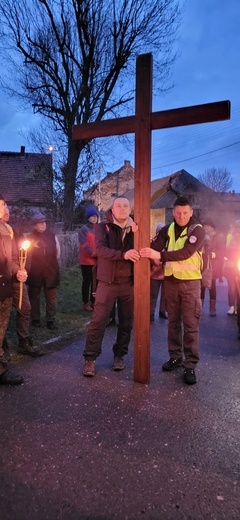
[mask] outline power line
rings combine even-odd
[[[188,161],[201,157],[217,152],[235,145],[240,144],[240,141],[233,143],[211,151],[201,154],[185,159],[179,160],[175,162],[166,164],[165,165],[161,165],[157,167],[153,168],[154,169],[162,168],[174,165],[179,163],[180,162],[182,163]]]

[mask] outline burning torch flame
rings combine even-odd
[[[25,242],[24,240],[21,246],[21,250],[22,248],[25,252],[29,247],[30,245],[30,241],[29,240],[25,240]]]

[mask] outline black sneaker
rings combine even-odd
[[[186,368],[184,371],[183,378],[185,383],[188,384],[196,384],[197,380],[196,379],[195,370],[190,368]]]
[[[8,386],[18,385],[22,384],[24,382],[24,378],[21,376],[13,373],[9,370],[6,371],[6,372],[0,375],[0,385],[10,385]]]
[[[124,361],[122,357],[118,356],[115,356],[114,358],[114,362],[113,367],[112,367],[114,371],[120,371],[124,369],[125,367]]]
[[[54,330],[52,331],[56,330],[57,327],[56,326],[54,322],[52,321],[48,321],[47,324],[47,328],[50,330]]]
[[[168,317],[167,312],[160,311],[159,314],[159,318],[164,319],[166,319],[167,321]]]
[[[40,322],[41,321],[37,319],[33,319],[32,322],[32,326],[39,328],[41,326]]]
[[[182,358],[176,359],[170,358],[169,361],[165,362],[162,366],[162,370],[167,371],[171,371],[177,368],[182,366]]]

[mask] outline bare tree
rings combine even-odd
[[[224,192],[228,191],[231,187],[233,182],[231,174],[226,167],[217,167],[219,168],[211,167],[213,168],[206,169],[204,173],[200,174],[198,178],[200,182],[201,182],[216,192]]]
[[[63,210],[66,230],[71,228],[79,159],[88,142],[84,141],[72,142],[72,125],[101,120],[108,116],[112,118],[129,113],[133,103],[135,56],[143,52],[155,52],[155,62],[154,83],[163,90],[167,88],[168,78],[175,57],[174,48],[176,33],[180,18],[179,2],[175,0],[23,0],[0,0],[0,11],[2,60],[6,60],[8,76],[2,84],[8,92],[17,97],[28,105],[32,105],[34,112],[44,116],[53,130],[65,141],[66,151],[66,160],[62,170],[64,186],[64,195]]]

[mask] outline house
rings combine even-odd
[[[99,212],[104,212],[111,206],[113,201],[115,197],[121,195],[134,187],[134,168],[131,166],[130,161],[125,160],[123,166],[118,170],[112,173],[108,173],[105,177],[84,192],[83,196],[86,201],[90,201],[98,208]]]
[[[202,183],[196,178],[183,169],[167,176],[157,179],[151,181],[151,218],[150,233],[154,235],[157,223],[162,222],[170,223],[172,219],[172,210],[174,202],[179,195],[183,195],[190,199],[194,209],[194,214],[202,221],[207,218],[211,218],[217,227],[226,233],[230,223],[240,217],[240,194],[232,193],[217,193]],[[116,195],[125,195],[130,201],[132,209],[134,210],[134,170],[129,161],[125,161],[123,167],[113,173],[109,173],[105,178],[84,193],[85,200],[91,200],[96,206],[105,211],[110,207],[113,200]]]
[[[16,214],[24,222],[29,220],[34,212],[39,211],[43,212],[47,215],[51,214],[53,207],[53,185],[52,162],[52,154],[28,153],[25,152],[25,147],[21,146],[20,152],[0,152],[0,191],[4,196],[7,203],[10,209],[11,219],[12,223],[16,218]]]

